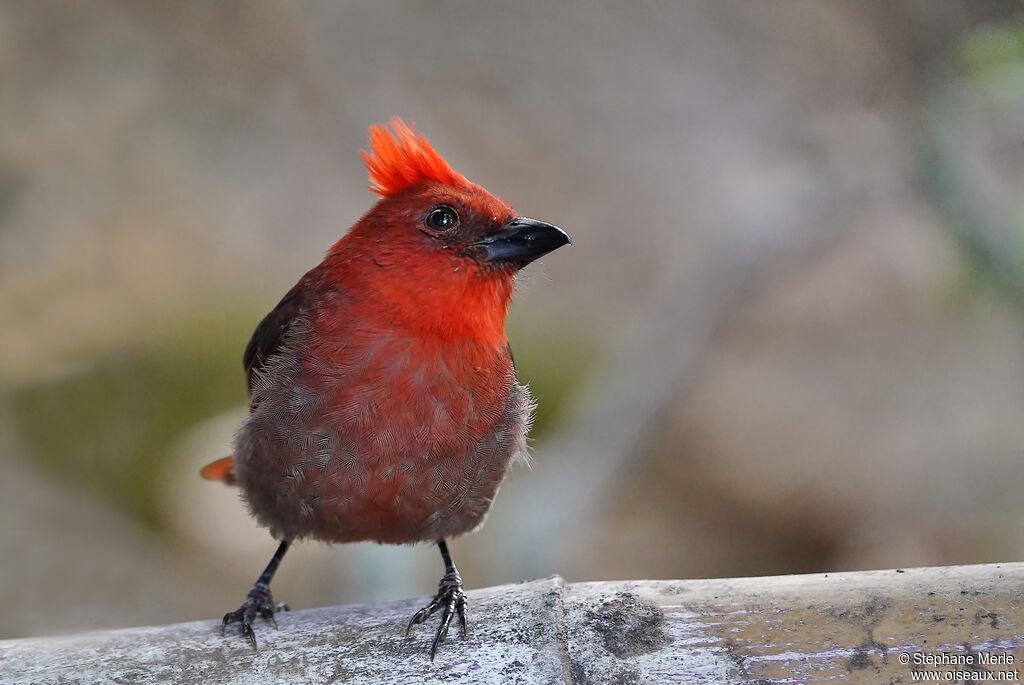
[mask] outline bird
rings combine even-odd
[[[220,632],[237,623],[253,649],[258,648],[253,624],[259,617],[276,625],[275,615],[289,607],[276,602],[269,586],[288,548],[299,540],[312,539],[334,544],[368,541],[384,544],[437,544],[445,570],[434,598],[410,618],[405,633],[441,612],[429,653],[432,662],[456,617],[465,640],[467,593],[446,541],[480,528],[511,465],[529,461],[527,439],[535,404],[527,387],[519,381],[504,327],[519,270],[572,240],[556,225],[519,215],[507,203],[457,172],[414,127],[397,117],[369,128],[370,150],[361,152],[372,189],[380,198],[287,293],[255,329],[243,357],[249,392],[249,413],[235,435],[232,454],[203,467],[201,477],[238,486],[252,516],[279,542],[276,551],[239,608],[224,615]]]

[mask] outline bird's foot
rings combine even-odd
[[[242,634],[247,638],[253,649],[257,649],[256,637],[252,625],[254,620],[257,616],[270,621],[275,628],[277,628],[275,614],[280,611],[288,611],[289,607],[284,603],[275,603],[271,591],[267,585],[257,584],[250,591],[246,599],[239,609],[225,614],[222,623],[222,635],[224,635],[229,624],[236,622],[240,624]]]
[[[457,570],[446,572],[440,583],[438,592],[429,604],[414,615],[408,624],[406,634],[408,635],[413,625],[422,624],[438,610],[443,610],[440,625],[437,630],[430,651],[430,659],[434,660],[439,645],[447,635],[452,620],[456,615],[459,621],[461,638],[465,639],[467,635],[465,608],[467,603],[467,598],[464,591],[461,577]]]

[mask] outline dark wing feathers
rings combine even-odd
[[[255,374],[264,369],[267,362],[271,357],[279,352],[284,343],[285,337],[295,320],[305,312],[308,288],[305,279],[291,289],[272,311],[263,319],[257,327],[245,350],[243,360],[246,371],[250,395],[253,389]]]

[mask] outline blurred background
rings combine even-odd
[[[1024,3],[1009,0],[584,2],[151,2],[53,0],[0,4],[0,604],[0,638],[216,617],[238,606],[275,545],[248,517],[234,490],[198,479],[198,466],[224,454],[247,408],[241,353],[258,320],[373,201],[358,155],[369,125],[397,114],[416,123],[459,170],[503,196],[522,212],[565,226],[576,242],[524,273],[509,327],[520,371],[539,399],[533,468],[512,473],[483,531],[454,543],[454,554],[471,588],[559,573],[571,580],[710,577],[1021,560],[1024,556],[1024,100]],[[442,570],[436,549],[306,543],[288,555],[274,592],[295,607],[432,594]]]

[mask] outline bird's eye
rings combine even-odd
[[[459,222],[459,216],[455,209],[449,206],[445,205],[432,209],[427,215],[425,219],[425,223],[428,228],[434,231],[443,232],[448,231],[456,227]]]

